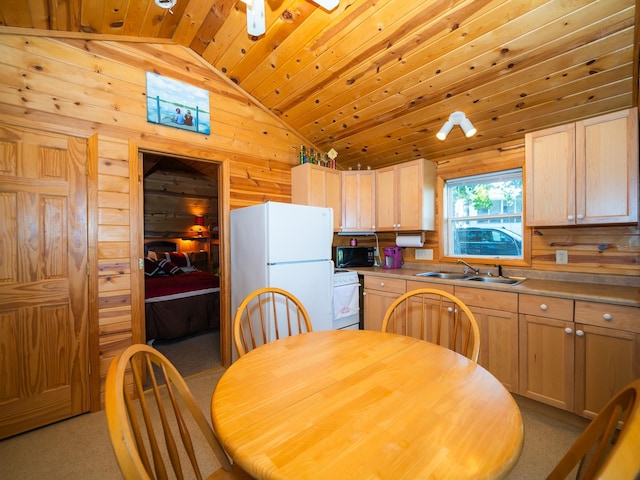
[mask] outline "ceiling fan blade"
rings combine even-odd
[[[247,2],[247,30],[250,35],[255,36],[260,36],[266,32],[264,1],[262,0],[254,0],[250,6]]]
[[[339,3],[339,0],[312,0],[313,2],[330,11],[337,7]]]

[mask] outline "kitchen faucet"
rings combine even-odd
[[[470,272],[468,271],[471,270],[476,274],[474,275],[479,275],[480,271],[480,269],[479,268],[475,268],[468,264],[468,263],[461,259],[457,259],[457,263],[461,263],[465,265],[464,273],[466,274]]]
[[[502,265],[498,264],[494,264],[494,266],[498,268],[498,275],[499,277],[503,277],[503,269]]]

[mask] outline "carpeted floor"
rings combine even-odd
[[[0,479],[8,480],[105,479],[122,479],[111,447],[104,411],[83,415],[4,440],[0,442]],[[511,480],[543,480],[580,434],[582,428],[545,415],[529,407],[530,403],[519,400],[525,428],[525,439],[523,452],[516,466],[507,478]],[[156,347],[167,355],[185,377],[202,410],[208,417],[213,389],[224,370],[219,364],[217,332],[192,337],[182,342],[163,342]]]
[[[193,335],[185,338],[168,341],[155,341],[152,346],[157,349],[171,361],[183,377],[186,377],[220,366],[220,343],[219,330],[207,332]]]

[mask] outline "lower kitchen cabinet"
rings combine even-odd
[[[594,417],[614,394],[633,379],[640,377],[640,327],[637,320],[640,316],[640,308],[585,301],[575,301],[575,311],[573,300],[520,294],[520,395],[590,418]]]
[[[574,346],[573,300],[525,294],[520,294],[519,317],[519,345],[520,355],[519,394],[546,404],[573,412],[574,402],[574,379],[575,375]]]
[[[455,295],[465,303],[473,313],[477,321],[480,333],[480,351],[478,363],[499,379],[508,390],[514,393],[518,393],[518,294],[514,293],[470,287],[461,287],[455,286]]]
[[[385,313],[389,307],[398,297],[406,292],[406,281],[398,279],[377,276],[365,275],[364,280],[364,329],[380,331]]]
[[[594,417],[611,397],[632,380],[640,376],[640,308],[583,301],[575,301],[576,338],[575,347],[575,413],[590,418]]]

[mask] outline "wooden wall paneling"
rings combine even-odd
[[[88,351],[90,376],[89,391],[90,411],[95,411],[101,408],[100,395],[99,342],[100,332],[99,306],[98,301],[99,295],[98,280],[99,274],[98,260],[99,256],[98,241],[98,225],[100,221],[100,212],[98,206],[98,172],[99,156],[98,135],[94,134],[87,139],[87,247],[88,297],[89,324]]]

